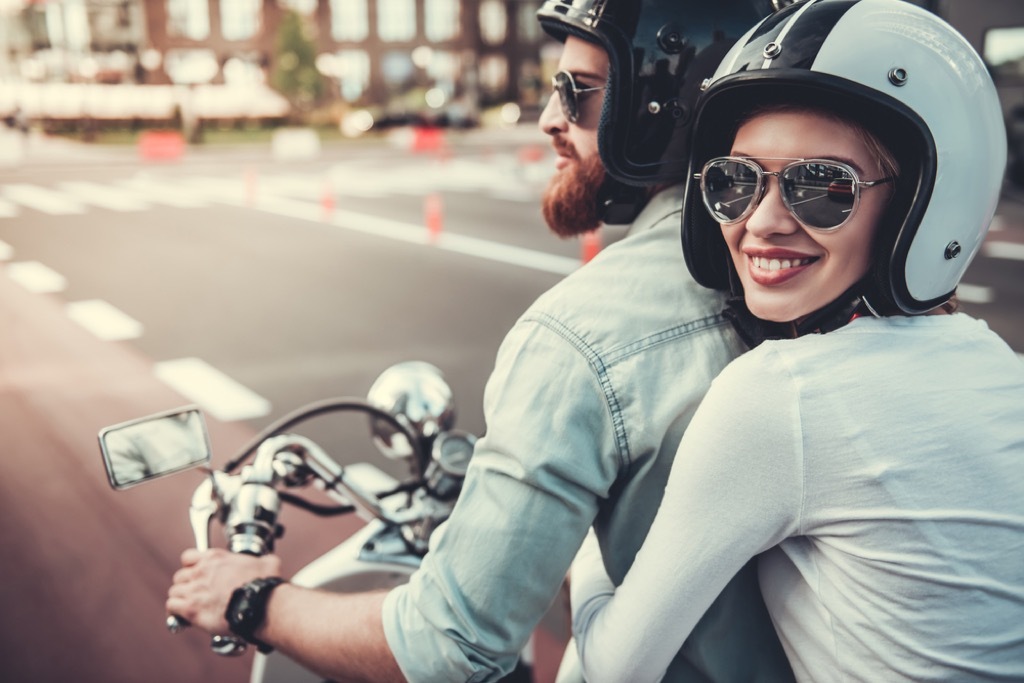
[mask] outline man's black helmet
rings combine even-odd
[[[546,0],[536,15],[545,31],[561,42],[570,34],[602,46],[609,55],[609,77],[598,134],[598,145],[605,168],[612,177],[631,186],[682,180],[686,173],[689,156],[689,137],[693,111],[702,81],[711,76],[730,47],[756,23],[791,0]]]

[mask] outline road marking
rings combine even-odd
[[[155,363],[154,370],[156,377],[187,398],[199,405],[216,418],[223,421],[243,420],[265,416],[270,413],[271,407],[269,402],[200,359],[191,357]]]
[[[63,276],[37,261],[11,262],[5,269],[8,276],[24,288],[35,293],[54,293],[63,291],[66,287],[67,283]]]
[[[0,241],[0,261],[9,261],[13,256],[14,252],[13,247],[6,242]]]
[[[42,187],[25,183],[8,184],[2,188],[3,193],[9,200],[51,215],[69,215],[86,213],[85,206],[81,203],[63,193]]]
[[[120,212],[130,212],[143,211],[151,208],[150,204],[139,199],[137,195],[123,189],[97,183],[84,181],[70,181],[57,184],[57,187],[85,203]]]
[[[450,233],[443,233],[433,242],[424,226],[348,211],[335,211],[328,223],[336,227],[415,244],[431,244],[437,248],[448,251],[560,275],[572,273],[580,267],[580,260]],[[253,208],[279,215],[323,223],[323,211],[319,206],[303,202],[279,198],[263,198]]]
[[[0,217],[15,217],[19,213],[17,205],[9,201],[0,198]]]
[[[1010,242],[996,241],[989,241],[983,244],[983,252],[987,257],[1019,260],[1024,260],[1024,244]]]
[[[175,186],[149,177],[140,176],[131,179],[118,181],[118,185],[141,196],[145,201],[172,206],[178,208],[201,208],[210,206],[203,193],[187,190],[179,185]]]
[[[68,303],[66,307],[66,311],[70,318],[99,338],[112,341],[134,339],[142,335],[143,325],[107,302],[94,299]]]
[[[994,296],[992,288],[988,287],[960,283],[956,289],[957,298],[968,303],[983,304],[990,303],[994,300]]]

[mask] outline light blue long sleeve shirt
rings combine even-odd
[[[494,681],[513,668],[518,653],[557,594],[575,554],[591,525],[596,528],[610,576],[618,582],[625,575],[657,510],[675,451],[685,428],[715,375],[744,348],[720,313],[724,303],[719,294],[698,286],[689,276],[680,246],[681,188],[670,188],[651,199],[626,236],[538,299],[504,339],[484,395],[487,434],[477,444],[461,498],[412,581],[388,594],[383,611],[384,632],[400,667],[411,682]],[[666,681],[789,681],[792,677],[762,603],[752,566],[742,571],[713,606],[670,669]]]

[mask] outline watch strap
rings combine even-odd
[[[286,581],[280,577],[266,577],[253,580],[236,589],[232,594],[225,613],[225,617],[231,632],[257,647],[258,651],[265,654],[271,652],[273,648],[255,637],[255,632],[265,622],[267,602],[274,589]]]

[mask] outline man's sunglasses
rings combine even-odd
[[[601,86],[585,88],[578,88],[571,73],[567,71],[559,71],[552,78],[552,85],[559,98],[563,114],[569,123],[577,123],[579,116],[579,95],[602,90],[606,86]]]
[[[821,159],[774,159],[781,161],[792,161],[779,171],[773,172],[766,171],[752,159],[740,157],[718,157],[706,162],[701,173],[694,176],[700,183],[704,204],[714,219],[721,224],[732,224],[742,221],[751,215],[765,195],[767,188],[766,176],[777,176],[783,204],[803,226],[821,231],[834,230],[846,223],[855,212],[859,203],[861,188],[868,188],[893,181],[894,176],[871,181],[861,181],[854,169],[845,163]]]

